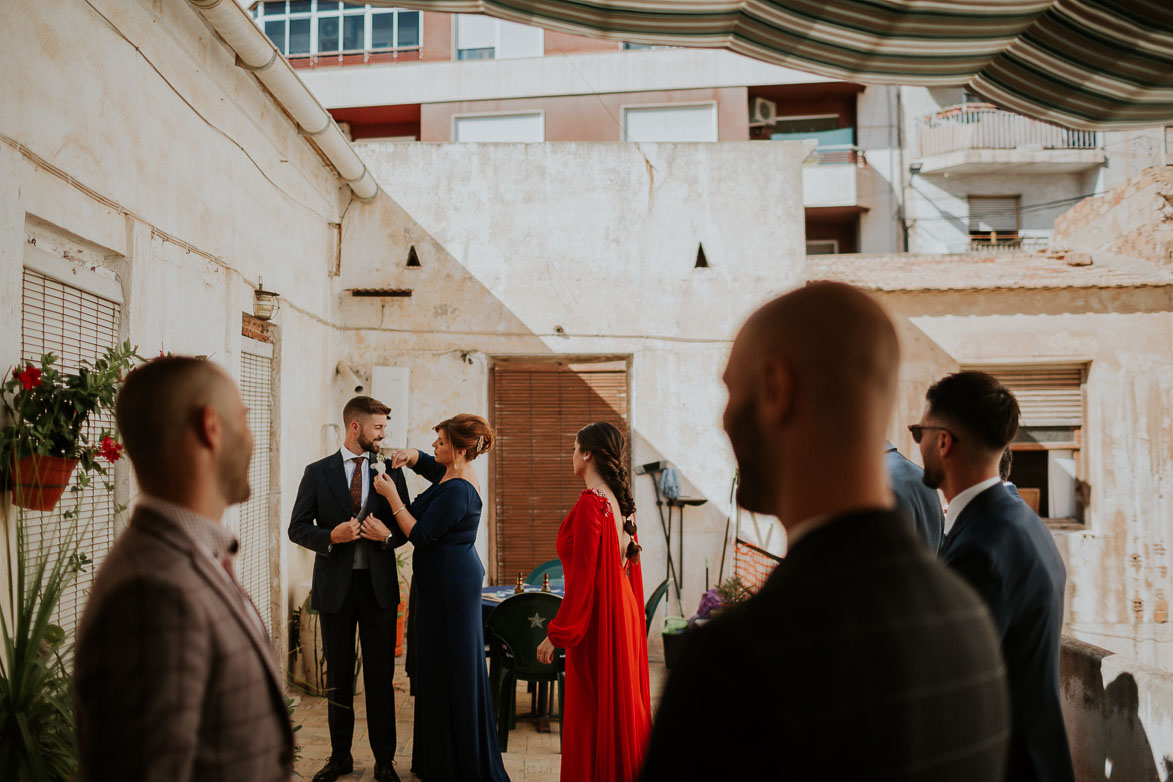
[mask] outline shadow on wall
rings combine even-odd
[[[469,398],[483,399],[481,383],[504,385],[491,391],[486,411],[498,434],[496,450],[490,458],[495,557],[491,580],[511,584],[515,575],[557,555],[554,546],[558,528],[583,488],[571,471],[571,454],[576,431],[596,419],[622,424],[638,463],[672,459],[631,426],[629,351],[614,352],[614,340],[597,340],[598,350],[579,337],[565,353],[558,347],[565,334],[536,332],[463,264],[460,259],[384,190],[375,203],[351,211],[344,220],[338,282],[342,358],[366,376],[373,364],[411,367],[412,415],[446,415],[455,410],[481,408]],[[477,369],[453,376],[450,358],[473,353],[491,357],[493,371],[483,381]],[[654,506],[641,508],[641,536],[663,537]],[[333,393],[340,407],[353,390],[338,383]],[[592,364],[602,360],[627,364],[622,370]],[[711,513],[712,504],[704,511],[690,508],[688,521],[695,523],[701,512]],[[698,584],[703,583],[703,570],[686,574]],[[383,290],[411,295],[383,296],[371,295]],[[678,401],[667,397],[662,403],[674,410]],[[723,515],[707,521],[723,524]]]
[[[1163,773],[1158,771],[1152,746],[1139,714],[1140,696],[1137,682],[1131,673],[1122,672],[1104,687],[1102,661],[1112,653],[1065,636],[1061,652],[1060,676],[1064,712],[1077,782],[1170,782],[1173,769],[1173,757],[1165,756]]]

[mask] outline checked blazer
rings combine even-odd
[[[985,782],[1001,779],[1009,734],[1009,703],[998,641],[987,610],[973,590],[941,564],[917,541],[904,514],[876,509],[832,518],[800,538],[756,595],[725,610],[705,626],[686,633],[680,662],[673,664],[654,723],[641,780],[655,780],[875,780]]]
[[[172,519],[139,507],[100,568],[81,623],[76,650],[75,677],[81,779],[95,781],[202,782],[206,780],[249,780],[253,782],[289,782],[292,773],[293,739],[277,663],[265,632],[221,567],[198,549],[192,538]]]

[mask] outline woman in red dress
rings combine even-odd
[[[557,647],[566,649],[566,683],[563,713],[561,779],[565,782],[628,782],[638,776],[650,727],[650,704],[642,580],[629,476],[622,462],[624,438],[616,427],[601,421],[584,427],[577,435],[573,456],[574,473],[585,480],[586,488],[559,530],[556,547],[565,572],[565,597],[538,650],[539,661],[550,662]]]

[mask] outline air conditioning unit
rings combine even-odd
[[[772,101],[760,97],[756,97],[751,100],[750,111],[750,126],[773,125],[776,121],[776,104]]]

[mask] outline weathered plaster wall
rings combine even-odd
[[[1173,585],[1169,570],[1170,518],[1173,513],[1173,455],[1168,446],[1173,431],[1173,301],[1168,289],[1080,290],[934,292],[883,294],[882,299],[901,325],[905,361],[901,400],[892,431],[902,452],[920,460],[904,426],[918,419],[924,406],[924,393],[931,382],[962,364],[1064,361],[1090,361],[1085,398],[1086,417],[1077,473],[1092,486],[1085,529],[1053,531],[1068,570],[1065,633],[1165,669],[1173,668],[1173,627],[1168,620],[1168,601]]]
[[[1168,779],[1173,770],[1173,714],[1168,707],[1173,701],[1173,676],[1168,671],[1137,663],[1127,657],[1069,638],[1064,638],[1061,649],[1060,676],[1063,710],[1076,778],[1080,782],[1093,782],[1106,779],[1154,781]]]
[[[734,463],[719,423],[725,399],[720,377],[731,339],[744,317],[761,301],[803,280],[802,209],[780,210],[778,203],[801,204],[799,166],[805,150],[802,144],[740,144],[369,144],[361,153],[403,213],[349,217],[344,231],[383,232],[386,244],[368,257],[358,257],[344,244],[343,287],[411,287],[412,298],[343,302],[340,321],[348,330],[343,356],[366,367],[378,364],[405,366],[411,371],[411,446],[429,447],[432,424],[457,411],[487,413],[489,362],[497,356],[630,355],[635,464],[664,458],[679,466],[688,492],[709,498],[708,506],[688,510],[685,613],[693,613],[703,586],[706,555],[716,572]],[[635,479],[649,588],[662,579],[664,553],[650,480]],[[761,169],[771,170],[764,193],[743,186]],[[403,268],[410,244],[416,246],[422,268]],[[694,269],[699,242],[703,242],[711,268]],[[477,545],[488,567],[487,524]],[[491,494],[486,462],[481,477]]]
[[[68,2],[23,0],[6,4],[0,47],[6,54],[0,102],[0,286],[0,366],[12,366],[20,355],[21,276],[27,239],[39,237],[38,248],[71,254],[75,266],[94,266],[119,278],[124,298],[122,334],[149,356],[162,350],[207,355],[235,377],[240,375],[241,313],[252,309],[252,288],[260,278],[286,299],[277,318],[275,441],[258,440],[257,448],[271,448],[277,473],[271,488],[278,496],[270,551],[284,564],[290,546],[283,535],[303,464],[321,456],[319,430],[331,419],[330,376],[322,366],[337,347],[336,331],[328,323],[334,300],[329,272],[334,266],[345,187],[248,72],[234,66],[234,57],[183,0]],[[285,582],[274,585],[277,648],[284,646]],[[122,491],[136,493],[123,472]],[[232,510],[225,523],[237,523]]]
[[[1046,246],[1055,219],[1064,212],[1075,199],[1091,192],[1091,175],[1075,173],[1053,174],[1017,174],[1009,166],[1007,171],[991,174],[950,176],[936,175],[915,177],[907,191],[907,208],[910,224],[910,250],[919,253],[954,253],[967,251],[969,243],[968,224],[969,207],[967,196],[1019,196],[1019,233],[1028,249],[1033,249],[1036,243]]]

